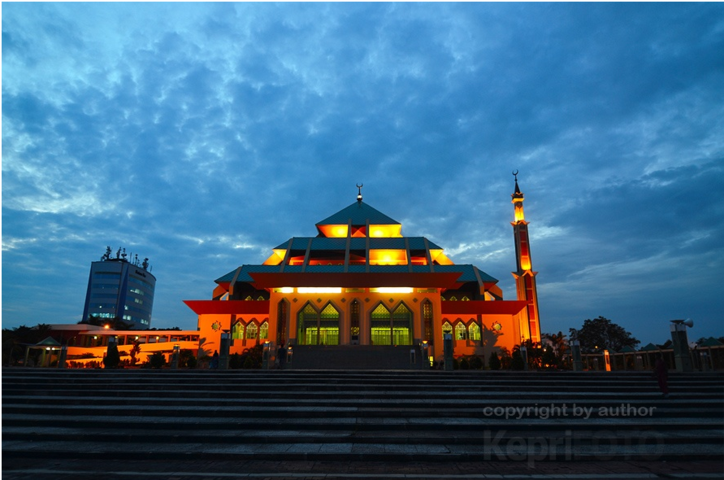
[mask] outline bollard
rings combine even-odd
[[[680,372],[694,372],[689,350],[686,326],[683,322],[679,323],[671,323],[671,334],[675,359],[676,370]]]
[[[174,345],[173,350],[173,352],[171,358],[171,369],[178,369],[179,364],[180,350],[180,346],[178,345]]]
[[[61,348],[59,356],[58,364],[58,368],[63,369],[67,368],[66,367],[67,349],[67,345],[62,345]]]
[[[524,365],[524,370],[528,370],[528,369],[527,348],[523,345],[521,345],[520,350]]]
[[[636,355],[634,361],[635,359],[635,370],[640,371],[644,369],[642,355]]]
[[[269,341],[265,341],[263,345],[262,362],[262,369],[268,369],[269,367],[270,351],[270,347],[271,345]]]
[[[453,345],[452,334],[446,332],[443,339],[444,353],[444,371],[451,371],[454,369],[453,364]]]
[[[573,359],[573,371],[583,371],[583,367],[581,355],[580,344],[579,340],[570,342]]]
[[[429,359],[429,343],[426,339],[420,344],[421,352],[421,369],[429,369],[431,365]]]
[[[229,353],[231,337],[230,333],[221,333],[221,342],[219,356],[219,361],[218,370],[224,370],[228,369],[229,361]]]

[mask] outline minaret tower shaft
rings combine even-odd
[[[540,343],[540,329],[536,279],[537,272],[532,271],[532,265],[527,224],[525,220],[523,206],[524,196],[521,192],[517,180],[518,171],[515,171],[515,192],[511,195],[514,208],[514,222],[510,222],[513,226],[516,252],[517,270],[512,273],[516,281],[517,299],[528,302],[524,316],[521,320],[521,341],[529,339],[536,343]]]

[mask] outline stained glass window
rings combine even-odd
[[[455,329],[455,336],[456,340],[465,340],[467,337],[467,329],[465,325],[462,321],[460,321],[456,324]]]
[[[232,328],[232,339],[243,339],[244,337],[244,326],[240,321],[236,323],[235,323]]]
[[[481,339],[481,331],[480,327],[476,322],[472,322],[468,328],[470,341],[471,340],[476,341],[480,341]]]
[[[251,322],[247,327],[247,333],[246,338],[249,339],[256,339],[258,334],[258,327],[255,323]]]

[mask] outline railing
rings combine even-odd
[[[653,369],[658,355],[662,355],[669,370],[675,370],[675,355],[673,349],[659,349],[655,350],[615,353],[609,353],[611,371],[641,371]],[[694,348],[689,350],[690,356],[694,370],[699,371],[724,370],[724,345],[720,346]],[[606,371],[605,355],[603,351],[599,353],[587,354],[581,354],[584,370],[595,371]]]

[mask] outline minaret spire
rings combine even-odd
[[[527,226],[529,222],[525,220],[523,208],[524,195],[520,190],[517,179],[518,171],[513,172],[515,179],[515,190],[511,196],[514,207],[514,222],[510,222],[514,229],[514,238],[515,242],[517,271],[512,273],[516,280],[518,300],[527,301],[525,322],[521,321],[521,341],[529,339],[536,343],[540,343],[540,332],[536,281],[535,277],[537,273],[532,270],[532,264]]]
[[[358,189],[357,201],[361,203],[363,198],[361,193],[361,189],[363,186],[363,184],[356,184],[356,185]]]

